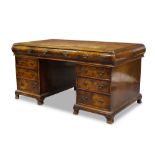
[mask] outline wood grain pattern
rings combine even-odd
[[[110,82],[108,81],[104,81],[92,79],[84,78],[77,78],[77,89],[88,90],[94,92],[103,93],[110,94]]]
[[[32,80],[36,80],[37,82],[38,78],[38,73],[35,71],[28,69],[21,68],[17,67],[16,72],[17,72],[16,77],[17,75],[17,78],[27,79]]]
[[[39,87],[38,82],[34,81],[28,80],[17,78],[17,88],[20,90],[24,91],[38,94],[39,92]]]
[[[94,93],[83,91],[79,90],[77,93],[78,97],[77,100],[78,104],[82,104],[88,106],[93,107],[104,110],[109,110],[110,108],[110,97],[106,95],[102,95]]]
[[[118,52],[123,49],[130,49],[130,47],[135,46],[135,47],[141,45],[139,46],[144,46],[141,44],[125,43],[109,42],[93,41],[89,41],[71,40],[66,40],[54,39],[51,39],[47,40],[35,41],[19,43],[14,44],[14,46],[22,46],[24,49],[24,46],[35,47],[45,48],[52,49],[56,49],[73,50],[84,51],[88,51],[92,52],[92,51],[104,53],[108,51],[115,51],[117,50]]]
[[[100,67],[90,66],[86,66],[78,65],[76,69],[77,75],[82,77],[86,77],[98,79],[108,79],[108,81],[111,77],[111,68]]]
[[[18,57],[16,59],[16,64],[17,68],[18,66],[23,68],[32,69],[37,69],[38,67],[38,61],[35,59],[30,59],[32,58],[27,59]]]
[[[17,55],[16,60],[16,69],[17,85],[16,98],[19,98],[19,94],[33,97],[37,99],[39,105],[44,103],[43,102],[44,98],[52,94],[53,94],[66,90],[75,86],[75,64],[67,62],[61,62],[45,60],[35,59],[23,56],[18,57]]]
[[[140,90],[140,83],[141,65],[141,61],[139,58],[138,60],[121,65],[114,68],[113,67],[112,76],[111,90],[112,94],[111,103],[112,108],[114,111],[116,110],[128,100],[139,94]]]
[[[76,102],[73,108],[74,110],[74,114],[78,114],[79,110],[85,110],[89,112],[97,113],[105,116],[109,124],[114,123],[114,116],[119,112],[137,100],[137,103],[141,103],[142,96],[140,92],[141,58],[145,52],[145,47],[143,44],[125,43],[108,42],[86,41],[63,40],[49,39],[51,40],[36,41],[20,43],[17,43],[12,46],[12,50],[15,54],[16,60],[17,89],[15,93],[17,100],[20,95],[26,95],[37,99],[39,105],[43,104],[44,98],[51,95],[68,89],[74,87],[76,91]]]
[[[65,59],[69,61],[70,60],[78,62],[81,61],[94,63],[109,64],[118,64],[129,59],[137,58],[138,57],[142,57],[145,51],[145,46],[142,44],[125,43],[107,42],[82,41],[64,40],[60,40],[50,39],[52,40],[37,41],[21,43],[17,43],[13,45],[12,49],[15,55],[25,55],[38,57],[43,58],[58,59],[63,60]]]

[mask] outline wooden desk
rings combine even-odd
[[[16,98],[19,98],[19,95],[24,95],[36,98],[39,104],[43,104],[44,98],[51,95],[68,89],[74,87],[76,88],[76,103],[74,106],[74,114],[78,114],[79,110],[84,110],[104,115],[107,119],[107,123],[113,123],[115,114],[137,100],[138,103],[141,103],[140,84],[141,58],[144,54],[145,50],[145,46],[143,44],[121,43],[104,42],[86,41],[60,40],[53,40],[34,41],[32,42],[16,43],[13,45],[12,50],[14,52],[16,60],[16,71],[17,83]]]

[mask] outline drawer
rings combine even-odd
[[[98,67],[90,66],[86,66],[78,65],[76,70],[77,76],[94,77],[92,78],[103,79],[110,79],[111,75],[111,70],[110,68]]]
[[[110,81],[104,81],[92,79],[84,78],[77,78],[77,89],[81,89],[95,92],[102,93],[110,93]]]
[[[38,67],[38,61],[35,59],[31,59],[27,58],[29,59],[23,58],[16,58],[16,64],[18,67],[22,67],[30,69],[37,69]]]
[[[105,110],[109,110],[110,108],[110,97],[106,95],[102,95],[94,93],[82,91],[77,91],[77,100],[78,104],[82,104],[93,107],[97,108],[101,108]]]
[[[39,86],[37,81],[26,80],[24,79],[17,78],[17,89],[23,91],[25,91],[31,93],[38,93],[39,91]]]
[[[17,68],[16,67],[16,72],[17,78],[20,78],[34,80],[38,80],[38,76],[37,72],[29,69]]]

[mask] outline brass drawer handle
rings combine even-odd
[[[32,61],[30,64],[29,62],[30,66],[34,67],[33,66],[35,65]]]
[[[32,86],[33,89],[36,89],[37,87],[37,83],[33,83]]]
[[[33,50],[31,49],[29,49],[27,53],[30,54],[32,54]]]
[[[64,57],[67,57],[68,55],[68,51],[64,51],[63,53]]]
[[[86,72],[89,71],[85,68],[80,68],[80,72]]]
[[[88,58],[88,55],[84,55],[83,58],[86,59]]]
[[[105,102],[101,100],[97,100],[97,102],[100,102],[98,103],[103,104]]]
[[[80,100],[81,102],[85,102],[88,101],[88,97],[86,96],[81,96]]]
[[[48,50],[45,50],[43,53],[43,55],[46,55],[48,52]]]
[[[98,89],[104,89],[106,86],[106,84],[99,84],[97,85]]]
[[[101,77],[106,73],[103,71],[101,72],[99,72],[99,76]]]

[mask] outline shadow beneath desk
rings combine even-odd
[[[64,91],[53,95],[46,98],[45,98],[43,106],[49,107],[50,108],[54,108],[58,110],[60,110],[71,113],[72,111],[73,113],[73,107],[76,101],[76,91],[75,93],[74,89],[70,89],[65,91]]]
[[[74,89],[69,89],[69,90],[59,93],[49,97],[45,100],[45,104],[44,105],[51,108],[55,108],[55,109],[64,111],[72,114],[73,112],[73,107],[76,101],[76,91],[75,93]],[[96,120],[103,122],[106,122],[106,118],[104,116],[97,114],[81,110],[80,109],[79,114],[77,117],[79,116],[82,117],[87,117],[89,120],[90,118]],[[135,102],[120,112],[115,116],[115,122],[116,122],[126,115],[130,112],[131,112],[139,106],[141,106]]]
[[[73,107],[76,102],[76,93],[73,88],[68,90],[67,90],[54,95],[50,96],[46,98],[45,97],[44,104],[40,106],[43,106],[54,109],[59,110],[72,114],[73,112]],[[97,114],[80,110],[78,115],[75,117],[85,117],[89,119],[91,118],[91,119],[99,121],[104,123],[106,122],[106,118],[104,116]],[[125,109],[118,113],[115,117],[115,122],[116,122],[126,115],[127,115],[128,112],[131,112],[139,106],[141,106],[135,102]],[[21,96],[21,99],[29,103],[37,103],[36,99],[31,98],[29,97]]]
[[[75,92],[73,88],[71,89],[70,89],[66,91],[64,91],[60,93],[56,94],[46,98],[45,101],[44,106],[48,107],[53,109],[54,108],[58,110],[61,110],[67,112],[71,114],[73,114],[73,107],[76,102],[76,90]],[[85,117],[101,121],[103,121],[101,122],[105,121],[105,118],[101,115],[96,114],[88,112],[81,110],[80,110],[78,115],[76,116],[75,114],[75,117]]]
[[[126,119],[125,118],[124,116],[131,112],[137,108],[139,107],[137,106],[141,106],[135,102],[132,104],[131,105],[120,112],[114,117],[114,124],[118,122],[117,121],[121,120],[122,118]],[[104,122],[102,123],[106,122],[106,118],[104,116],[97,114],[89,112],[88,112],[81,110],[80,112],[79,110],[79,115],[82,116],[86,117],[100,121]]]

